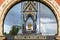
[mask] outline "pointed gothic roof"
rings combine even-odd
[[[24,9],[24,13],[26,11],[35,11],[36,13],[37,10],[33,2],[31,1],[29,1],[25,7]]]

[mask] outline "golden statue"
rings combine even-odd
[[[31,30],[32,24],[30,23],[28,23],[28,30]]]

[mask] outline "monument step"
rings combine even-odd
[[[55,37],[53,36],[49,36],[37,35],[18,35],[14,36],[6,36],[8,40],[55,40]]]

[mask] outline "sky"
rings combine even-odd
[[[37,20],[36,25],[37,23],[37,27],[36,31],[37,29],[37,34],[41,32],[43,34],[49,35],[49,34],[53,35],[51,34],[56,34],[57,32],[57,23],[55,17],[53,13],[48,7],[41,3],[37,3],[41,5],[40,6],[38,5]],[[11,8],[7,14],[7,15],[4,22],[4,32],[9,33],[9,32],[11,29],[12,25],[17,25],[22,26],[23,22],[23,15],[21,9],[21,3],[20,3],[16,5]],[[31,18],[29,18],[28,22],[31,22],[33,25],[33,20],[32,22]],[[21,31],[20,29],[19,33],[23,32]],[[28,24],[27,22],[26,26]]]

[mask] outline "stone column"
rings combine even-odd
[[[23,28],[22,30],[24,35],[26,32],[26,22],[24,21]]]
[[[60,22],[58,22],[57,32],[56,39],[59,40],[60,40]],[[59,19],[59,21],[60,21],[60,20]]]
[[[36,21],[34,21],[33,24],[33,33],[36,33]]]
[[[5,35],[4,37],[3,33],[4,28],[2,26],[2,21],[0,21],[0,40],[1,40],[5,39]]]

